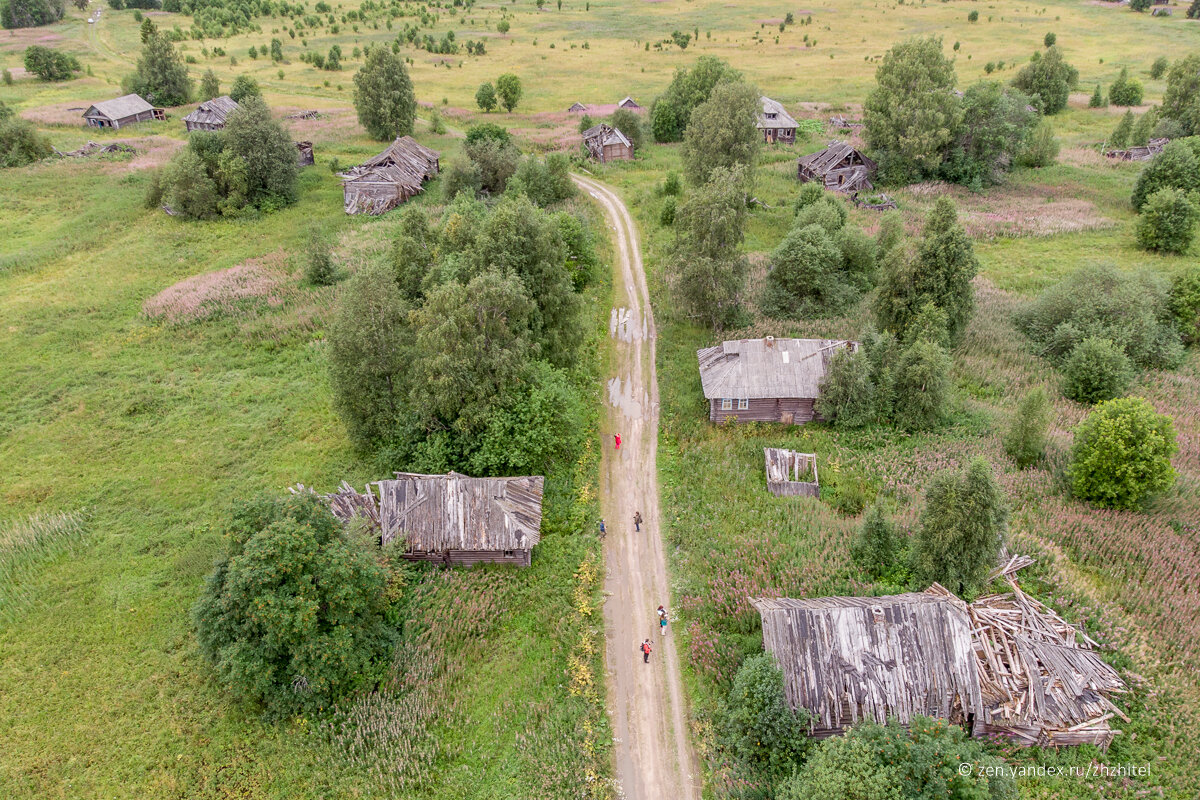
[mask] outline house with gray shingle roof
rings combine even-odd
[[[795,142],[798,124],[780,103],[764,96],[760,98],[760,108],[756,118],[756,126],[762,132],[765,143],[770,144],[781,142],[790,144]]]
[[[152,120],[165,121],[165,113],[163,109],[155,107],[136,94],[130,94],[114,99],[97,103],[89,107],[83,115],[87,125],[93,127],[106,127],[116,129],[139,122]]]

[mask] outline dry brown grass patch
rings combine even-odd
[[[150,319],[171,324],[183,324],[202,320],[217,316],[235,316],[263,306],[279,307],[294,290],[289,284],[286,257],[281,249],[262,257],[246,261],[233,267],[187,278],[160,292],[143,303],[143,313]]]
[[[928,182],[910,185],[901,194],[913,200],[919,211],[923,213],[938,196],[950,195],[958,205],[960,222],[972,237],[985,239],[1002,237],[1049,236],[1111,227],[1116,223],[1101,214],[1092,202],[1072,195],[1071,186],[1026,185],[994,188],[985,193],[973,193],[962,187],[941,182]]]

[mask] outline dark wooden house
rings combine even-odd
[[[87,125],[93,127],[103,127],[116,129],[140,122],[156,120],[161,121],[166,119],[164,109],[154,107],[135,93],[111,100],[99,102],[89,107],[82,115]]]
[[[756,118],[756,126],[762,134],[765,143],[772,144],[779,142],[790,144],[795,142],[798,124],[780,103],[764,96],[760,100],[760,108]]]
[[[225,126],[228,115],[239,107],[238,103],[227,96],[221,96],[203,102],[193,111],[184,117],[184,123],[187,131],[200,130],[211,131],[222,130]]]
[[[633,158],[634,150],[631,142],[621,131],[606,124],[601,123],[583,132],[583,142],[591,159],[604,163],[616,160],[628,160]]]
[[[798,177],[801,182],[819,181],[829,190],[851,194],[862,191],[870,191],[874,188],[871,180],[877,167],[875,162],[848,144],[835,141],[824,149],[798,159]]]
[[[817,738],[838,734],[862,719],[883,724],[891,717],[906,725],[917,713],[967,725],[983,717],[983,702],[968,616],[960,599],[919,593],[879,597],[828,597],[809,599],[751,599],[761,616],[765,649],[775,657],[783,673],[786,700],[793,709],[805,709],[811,714],[810,733]]]
[[[819,390],[819,384],[834,353],[841,348],[857,349],[857,343],[841,340],[805,339],[779,339],[768,338],[733,340],[697,351],[700,375],[705,398],[710,402],[710,420],[719,423],[727,420],[777,422],[788,424],[801,424],[818,418],[814,406]]]
[[[410,136],[401,136],[380,154],[343,173],[344,206],[346,214],[366,214],[377,215],[387,212],[423,190],[424,182],[436,176],[439,170],[439,153],[420,144]]]
[[[640,111],[644,108],[638,104],[631,96],[626,96],[617,104],[618,108],[631,109],[629,110]]]
[[[574,102],[567,110],[568,112],[577,113],[581,113],[587,110],[587,106],[579,102]]]
[[[765,466],[768,490],[776,496],[800,496],[819,497],[819,481],[815,454],[797,452],[780,448],[764,448]]]

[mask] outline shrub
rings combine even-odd
[[[895,378],[894,420],[897,425],[907,431],[930,430],[940,425],[946,416],[949,399],[950,384],[949,377],[950,359],[941,345],[926,339],[919,339],[907,347],[901,355]]]
[[[1052,115],[1066,108],[1070,91],[1076,85],[1078,78],[1078,70],[1065,62],[1057,46],[1051,46],[1036,60],[1031,62],[1021,69],[1013,81],[1014,86],[1034,98],[1034,103],[1044,114]]]
[[[1194,199],[1196,195],[1189,195],[1176,189],[1164,188],[1151,195],[1141,210],[1136,229],[1136,241],[1140,247],[1147,250],[1174,253],[1184,253],[1189,249],[1194,238],[1196,222],[1200,215],[1200,211]]]
[[[904,543],[901,535],[888,515],[885,507],[880,500],[869,507],[851,545],[850,551],[853,561],[876,580],[889,576],[893,576],[904,567]]]
[[[1187,135],[1200,135],[1200,54],[1193,54],[1184,58],[1176,60],[1167,73],[1167,86],[1161,107],[1163,116],[1178,121]]]
[[[61,52],[45,47],[34,45],[26,49],[24,55],[24,64],[26,69],[45,81],[62,81],[72,78],[74,73],[82,70],[79,62],[73,55]]]
[[[1150,9],[1151,4],[1151,0],[1130,0],[1130,9],[1135,12],[1144,12]]]
[[[919,528],[912,545],[911,562],[915,579],[921,584],[937,582],[960,594],[973,594],[985,585],[988,574],[995,564],[1007,530],[1008,510],[1004,495],[986,459],[975,458],[959,472],[941,471],[933,477],[927,490]]]
[[[737,762],[756,779],[770,783],[787,776],[803,761],[808,745],[808,722],[806,713],[791,711],[784,694],[783,675],[771,654],[757,653],[746,658],[735,676],[719,726],[718,739]]]
[[[310,239],[306,254],[304,272],[305,280],[310,284],[316,286],[328,286],[334,284],[338,275],[333,261],[331,249],[327,238],[314,231]]]
[[[525,194],[535,203],[543,208],[574,196],[575,188],[569,176],[569,162],[566,155],[561,153],[551,153],[540,159],[533,156],[525,156],[508,182],[505,190]]]
[[[1054,164],[1059,152],[1060,146],[1052,125],[1047,119],[1042,119],[1030,133],[1026,142],[1024,150],[1019,153],[1018,160],[1021,166],[1032,168],[1044,168]]]
[[[1003,448],[1021,470],[1040,462],[1045,454],[1048,430],[1051,420],[1051,409],[1047,395],[1044,389],[1037,387],[1026,394],[1019,404],[1017,410],[1003,439]]]
[[[978,21],[979,17],[979,13],[977,10],[973,10],[968,13],[967,19],[969,23],[974,23]]]
[[[1052,32],[1048,32],[1044,37],[1043,41],[1044,47],[1048,48],[1054,46],[1056,43],[1056,34]]]
[[[1081,341],[1093,337],[1109,339],[1119,346],[1137,368],[1168,368],[1177,364],[1182,355],[1178,333],[1170,323],[1167,284],[1151,273],[1124,273],[1110,266],[1089,266],[1076,271],[1045,291],[1036,299],[1018,311],[1015,324],[1038,346],[1040,354],[1059,365]]]
[[[1111,104],[1118,106],[1135,106],[1141,103],[1143,95],[1143,88],[1140,82],[1135,78],[1129,77],[1128,68],[1123,68],[1120,74],[1110,87],[1109,92],[1109,100]]]
[[[200,82],[199,95],[199,99],[202,101],[210,100],[220,95],[220,87],[218,78],[211,68],[206,70]]]
[[[399,136],[410,135],[413,131],[416,109],[416,100],[411,80],[404,61],[387,47],[379,46],[371,49],[363,65],[354,76],[354,102],[359,122],[373,138],[382,141],[389,141]]]
[[[1169,301],[1171,313],[1184,341],[1190,345],[1200,341],[1200,267],[1193,266],[1174,277],[1172,281]]]
[[[1095,90],[1089,100],[1089,108],[1100,108],[1107,107],[1108,103],[1106,98],[1099,83],[1097,83]]]
[[[478,107],[486,113],[493,111],[497,107],[498,101],[495,89],[490,82],[481,83],[476,92],[475,99]]]
[[[505,73],[498,77],[495,84],[495,89],[500,102],[508,112],[512,112],[518,105],[523,93],[523,89],[521,81],[517,75],[510,73]]]
[[[338,698],[355,689],[371,685],[386,671],[395,636],[384,622],[386,573],[360,545],[349,543],[321,499],[308,493],[278,499],[264,498],[236,506],[226,529],[232,549],[215,567],[192,611],[201,652],[225,687],[239,697],[262,705],[269,719],[329,708]]]
[[[1132,111],[1126,111],[1116,127],[1108,138],[1108,146],[1112,149],[1121,149],[1127,147],[1130,141],[1135,123],[1135,117]]]
[[[1152,79],[1160,79],[1165,75],[1169,67],[1169,61],[1166,56],[1160,56],[1152,63],[1149,74]]]
[[[661,226],[668,227],[674,224],[677,207],[677,200],[675,196],[669,195],[664,200],[660,210],[659,221]]]
[[[498,195],[504,192],[510,178],[514,175],[520,161],[520,152],[511,140],[502,141],[494,138],[484,138],[472,142],[468,139],[464,149],[477,171],[481,190],[491,195]]]
[[[0,167],[16,167],[23,166],[48,157],[54,152],[49,138],[39,133],[33,124],[14,115],[2,113],[9,110],[0,102]]]
[[[1101,506],[1123,509],[1139,509],[1148,498],[1165,491],[1174,483],[1175,473],[1169,461],[1177,449],[1175,430],[1170,417],[1158,413],[1147,400],[1135,397],[1115,399],[1100,404],[1077,428],[1067,475],[1072,494]]]
[[[1152,108],[1144,113],[1139,117],[1130,134],[1129,141],[1129,146],[1143,146],[1148,144],[1150,137],[1158,122],[1158,115],[1156,110]]]
[[[864,350],[860,348],[856,353],[842,347],[835,352],[820,382],[816,410],[824,418],[840,428],[856,428],[868,424],[874,419],[876,411],[875,387],[872,380],[870,363]]]
[[[230,90],[230,98],[236,102],[241,103],[247,98],[252,96],[261,98],[262,94],[260,86],[254,78],[246,74],[236,76]]]
[[[622,132],[630,141],[636,153],[641,150],[645,143],[644,127],[641,115],[633,110],[625,108],[619,108],[609,117],[608,124],[612,127]]]
[[[1093,404],[1118,396],[1124,392],[1133,377],[1133,369],[1127,355],[1110,340],[1097,337],[1091,337],[1080,342],[1070,353],[1063,366],[1063,392],[1065,396],[1078,402]]]
[[[842,252],[834,238],[818,224],[803,225],[799,219],[773,253],[766,278],[764,305],[773,314],[797,317],[839,313],[859,297],[861,289],[855,285],[854,277],[845,271]]]

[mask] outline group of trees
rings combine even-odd
[[[178,214],[191,219],[208,219],[218,216],[235,216],[250,208],[270,210],[292,203],[296,197],[297,158],[295,146],[281,124],[272,118],[269,110],[259,94],[250,94],[242,98],[238,109],[229,114],[224,131],[195,131],[190,134],[187,147],[156,175],[146,196],[147,207],[156,207],[165,200]]]
[[[387,464],[433,473],[454,469],[476,475],[537,474],[573,451],[584,431],[584,400],[571,375],[580,348],[580,291],[589,283],[594,260],[586,227],[569,212],[545,212],[524,195],[510,192],[491,208],[468,193],[461,193],[435,221],[419,206],[405,208],[390,266],[360,270],[344,287],[328,337],[330,369],[336,407],[357,447],[386,455]]]
[[[140,95],[153,105],[170,106],[184,105],[192,100],[194,86],[183,59],[167,36],[157,28],[150,19],[146,17],[141,26],[142,50],[134,73],[124,79],[122,85],[124,91]]]
[[[475,99],[479,108],[485,112],[490,112],[502,105],[506,111],[511,113],[518,105],[523,94],[523,88],[519,76],[512,73],[504,73],[497,78],[494,85],[490,82],[486,82],[480,85],[476,92]]]
[[[32,123],[17,116],[13,110],[0,100],[0,167],[14,167],[23,166],[50,156],[54,151],[48,138],[39,132]]]
[[[82,69],[78,59],[73,55],[38,45],[34,45],[27,48],[24,54],[24,64],[27,71],[38,76],[42,81],[63,81],[72,78],[74,74]]]
[[[61,20],[65,14],[66,4],[65,0],[1,0],[0,5],[0,26],[9,29],[32,27],[49,24]]]
[[[1200,136],[1191,136],[1168,143],[1164,150],[1147,164],[1139,175],[1131,197],[1131,203],[1139,215],[1136,231],[1137,243],[1144,249],[1175,253],[1185,253],[1193,242],[1196,223],[1200,218]]]
[[[1077,73],[1064,63],[1056,46],[1051,46],[1019,73],[1011,88],[995,82],[981,82],[960,93],[955,90],[957,79],[952,61],[944,55],[940,37],[910,39],[892,46],[875,73],[877,84],[864,103],[865,136],[879,160],[881,180],[898,183],[926,177],[939,178],[976,187],[996,182],[1011,165],[1042,166],[1052,163],[1057,154],[1057,141],[1041,113],[1053,113],[1062,108]]]
[[[1126,273],[1109,266],[1091,266],[1080,269],[1040,295],[1016,314],[1016,324],[1033,342],[1039,353],[1063,371],[1063,391],[1069,398],[1091,404],[1123,394],[1138,369],[1165,369],[1177,366],[1183,355],[1180,333],[1171,313],[1171,291],[1166,282],[1149,272]]]
[[[655,142],[676,142],[681,140],[692,118],[692,111],[707,100],[719,82],[738,82],[742,76],[726,62],[714,56],[702,56],[689,68],[678,68],[667,90],[653,102],[650,112],[650,123]]]
[[[474,196],[498,196],[507,192],[524,195],[543,208],[573,196],[575,192],[569,173],[569,158],[563,153],[551,153],[542,158],[531,155],[523,156],[507,130],[493,123],[483,123],[469,127],[464,144],[465,159],[456,159],[447,166],[443,175],[443,189],[448,202],[465,191]]]

